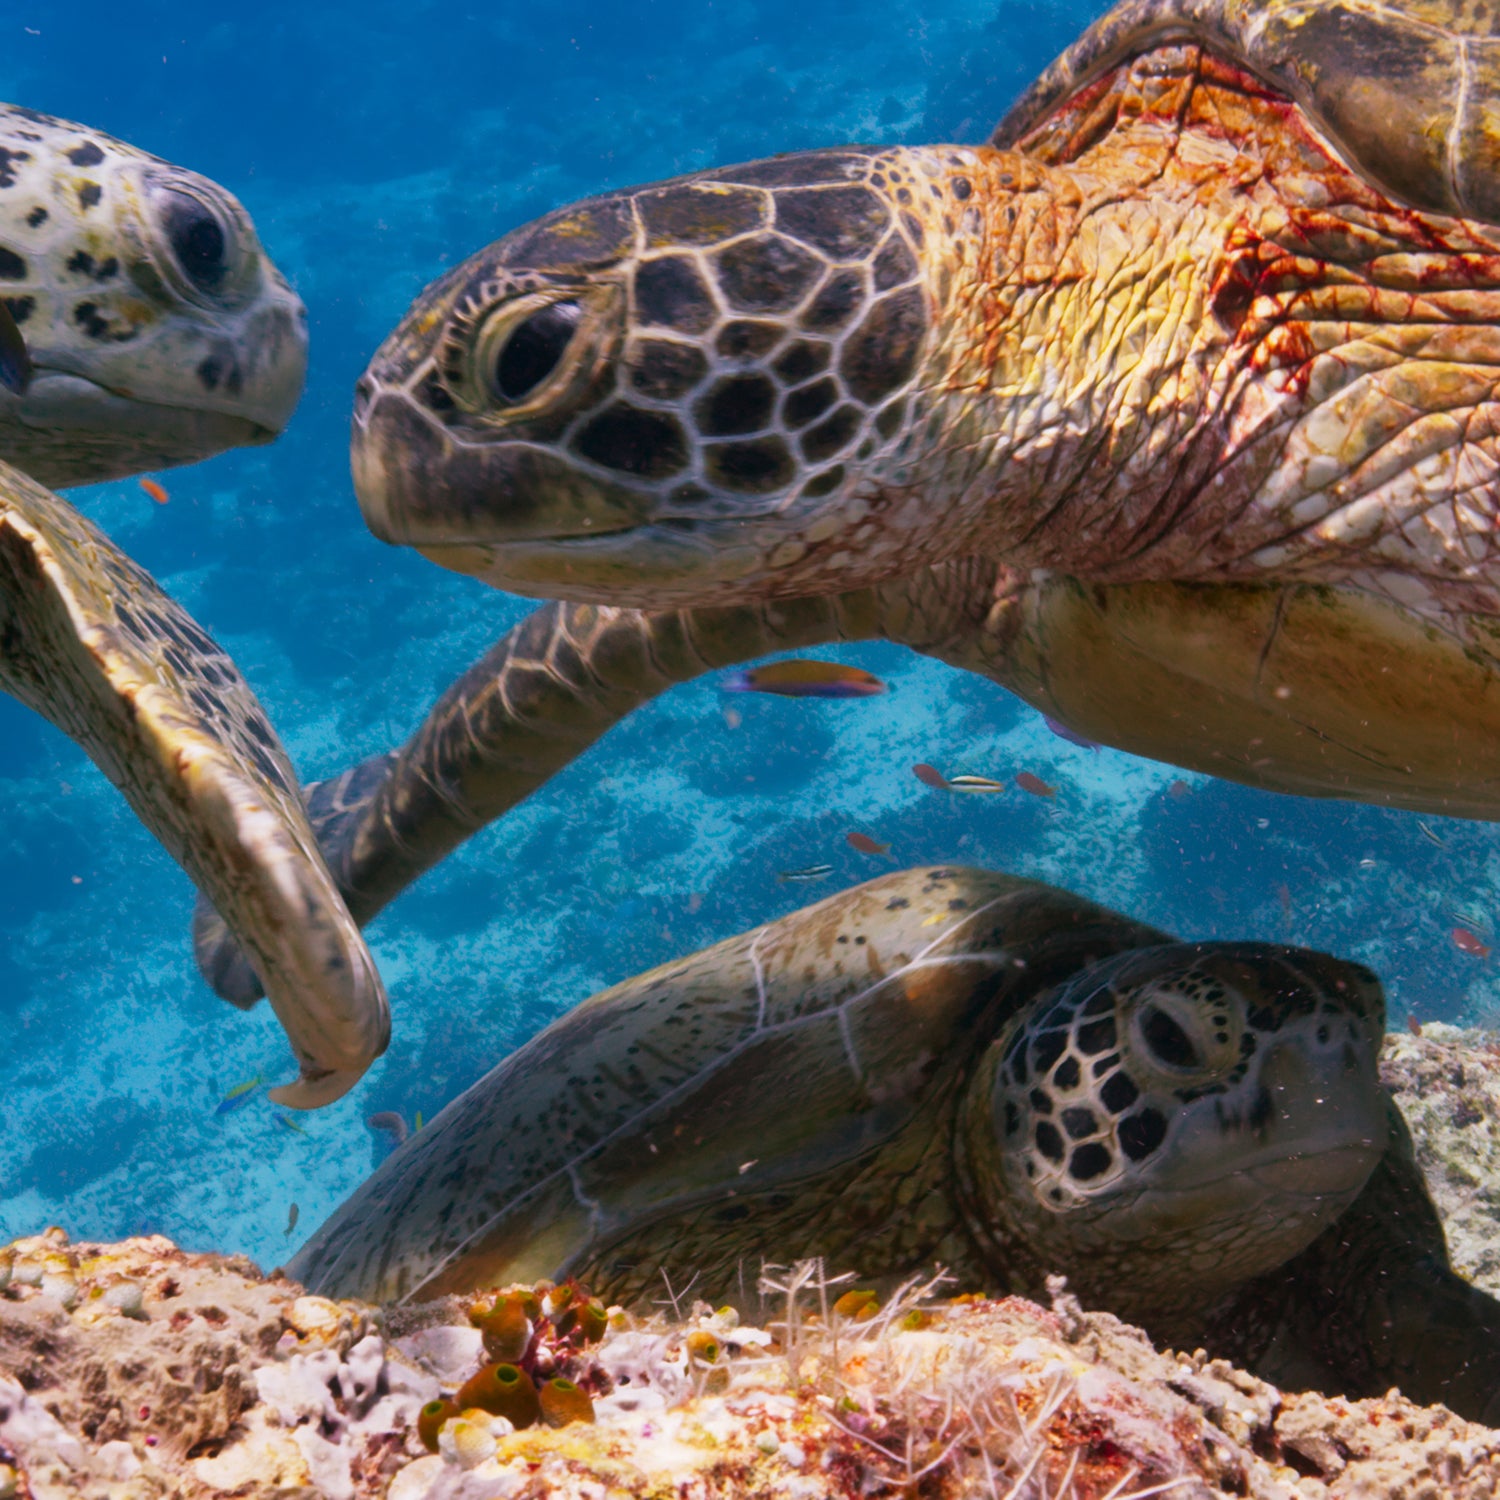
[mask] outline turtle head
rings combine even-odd
[[[709,172],[582,202],[508,235],[429,287],[373,359],[357,390],[352,457],[356,488],[367,523],[382,540],[415,546],[435,561],[520,593],[655,607],[817,593],[863,586],[959,550],[965,535],[960,513],[931,504],[906,457],[927,376],[937,303],[924,257],[932,217],[964,213],[968,151],[823,150]]]
[[[241,443],[267,442],[282,430],[300,394],[306,369],[307,339],[303,305],[263,252],[244,208],[219,185],[88,128],[6,105],[0,108],[0,293],[30,353],[29,379],[0,388],[0,457],[55,487],[193,461]]]
[[[1361,967],[1308,951],[1260,944],[1184,944],[1139,950],[1091,967],[1040,1000],[997,1041],[985,1070],[993,1083],[974,1104],[987,1148],[976,1154],[993,1180],[983,1194],[1005,1230],[1047,1269],[1064,1271],[1080,1294],[1103,1295],[1122,1316],[1147,1318],[1193,1307],[1295,1256],[1354,1201],[1386,1146],[1387,1124],[1376,1064],[1384,1029],[1384,1000],[1376,977]]]

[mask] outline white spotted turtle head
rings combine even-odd
[[[300,395],[306,370],[307,338],[304,306],[264,253],[245,209],[223,187],[96,131],[13,106],[0,107],[0,296],[26,342],[31,368],[23,389],[0,389],[0,457],[54,488],[193,461],[235,445],[269,441],[281,431]]]
[[[731,581],[740,595],[818,592],[895,573],[947,543],[942,517],[908,496],[900,459],[933,330],[932,300],[923,266],[925,204],[939,194],[951,208],[972,190],[957,164],[842,148],[783,157],[599,197],[560,211],[495,242],[428,289],[376,355],[357,389],[352,461],[362,512],[377,535],[513,591],[627,603],[714,602]],[[904,530],[876,513],[911,500]]]
[[[1375,1066],[1385,1024],[1382,990],[1369,970],[1322,954],[1266,944],[1217,944],[1147,947],[1085,970],[1028,1009],[995,1045],[988,1105],[995,1139],[999,1213],[1033,1253],[1059,1267],[1152,1267],[1163,1287],[1192,1286],[1198,1295],[1227,1288],[1293,1257],[1353,1202],[1387,1145],[1385,1102]],[[1150,1305],[1150,1282],[1139,1284],[1139,1300]]]

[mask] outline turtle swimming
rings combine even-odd
[[[988,145],[818,149],[600,195],[509,233],[428,287],[374,357],[357,388],[351,458],[360,505],[375,534],[507,590],[557,599],[517,627],[444,696],[408,745],[314,788],[310,805],[335,874],[360,921],[647,698],[704,670],[822,642],[886,638],[992,678],[1083,737],[1257,786],[1478,818],[1500,817],[1500,555],[1496,534],[1500,353],[1500,9],[1481,0],[1127,0],[1088,30],[1005,116]],[[234,968],[211,924],[200,931],[200,959],[231,988]]]
[[[236,444],[268,441],[280,431],[301,393],[307,350],[304,306],[261,248],[245,209],[219,185],[85,126],[14,106],[0,106],[0,583],[0,687],[53,722],[85,750],[234,927],[288,1034],[304,1076],[274,1095],[283,1103],[308,1107],[344,1093],[385,1046],[389,1015],[379,977],[318,852],[288,759],[257,701],[231,660],[195,622],[97,528],[45,486],[77,484],[195,460]]]
[[[1175,1347],[1203,1346],[1263,1373],[1357,1394],[1401,1390],[1475,1416],[1500,1410],[1500,1304],[1455,1276],[1401,1116],[1377,1080],[1385,1003],[1368,969],[1307,950],[1257,943],[1185,943],[1056,888],[984,870],[929,867],[884,876],[593,996],[539,1034],[410,1137],[298,1252],[287,1272],[325,1294],[414,1302],[533,1278],[580,1275],[596,1292],[631,1303],[660,1296],[663,1276],[708,1300],[741,1299],[765,1262],[824,1256],[826,1267],[889,1283],[926,1266],[947,1265],[961,1289],[1044,1295],[1047,1274],[1061,1271],[1086,1304],[1119,1313]]]

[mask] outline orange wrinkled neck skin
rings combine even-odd
[[[983,512],[978,549],[1018,567],[1052,567],[1102,581],[1295,578],[1357,583],[1437,618],[1500,613],[1496,548],[1496,388],[1500,373],[1500,234],[1486,226],[1412,212],[1381,196],[1334,154],[1295,104],[1192,47],[1150,53],[1085,88],[1012,152],[979,152],[977,197],[989,206],[977,235],[955,225],[936,284],[948,326],[929,387],[943,430],[930,480],[961,513]]]

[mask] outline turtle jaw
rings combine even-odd
[[[165,405],[110,389],[71,372],[55,371],[39,366],[24,397],[0,401],[0,437],[7,459],[51,488],[107,481],[147,470],[188,464],[235,447],[267,444],[277,438],[281,427],[238,414]]]
[[[643,608],[728,605],[865,588],[969,550],[983,527],[988,496],[961,476],[954,494],[929,439],[949,390],[950,269],[941,247],[957,214],[977,245],[985,239],[980,175],[993,165],[965,147],[916,150],[839,148],[715,170],[583,202],[505,236],[427,289],[377,352],[357,390],[351,448],[356,494],[373,533],[513,593]]]
[[[825,593],[873,584],[929,556],[930,509],[915,495],[850,483],[831,493],[807,497],[777,492],[755,501],[697,491],[687,497],[651,483],[625,483],[541,441],[503,440],[443,425],[408,399],[405,391],[379,387],[371,380],[357,399],[351,443],[351,473],[364,520],[376,537],[391,544],[411,546],[439,565],[524,596],[643,608],[710,606],[735,601]]]
[[[1354,1202],[1386,1147],[1389,1124],[1376,1066],[1385,1010],[1378,982],[1366,970],[1320,954],[1256,944],[1173,945],[1144,950],[1083,970],[1002,1039],[988,1063],[983,1122],[974,1096],[976,1161],[991,1151],[988,1214],[1046,1270],[1064,1270],[1081,1295],[1102,1297],[1123,1316],[1176,1328],[1230,1289],[1291,1259]]]
[[[51,486],[85,483],[198,460],[232,446],[269,441],[283,429],[300,397],[307,367],[306,309],[269,259],[243,206],[219,185],[83,126],[0,106],[0,150],[10,165],[0,209],[0,239],[7,256],[4,295],[35,370],[25,392],[0,392],[0,455]]]

